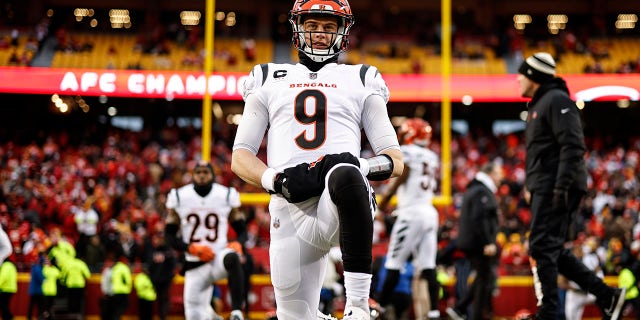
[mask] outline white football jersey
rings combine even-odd
[[[226,247],[228,241],[227,237],[229,216],[233,208],[237,208],[241,206],[239,194],[235,188],[229,188],[219,184],[214,183],[212,189],[204,198],[195,192],[193,184],[189,184],[177,189],[172,189],[167,196],[166,208],[175,210],[180,218],[181,233],[183,242],[188,244],[195,243],[205,244],[211,247],[215,253]],[[200,260],[196,257],[186,253],[186,261],[198,261]]]
[[[410,168],[409,175],[404,183],[400,185],[397,191],[398,208],[416,205],[431,204],[437,187],[437,175],[439,171],[439,158],[434,152],[426,148],[413,144],[409,144],[400,146],[405,164]]]
[[[242,87],[245,100],[250,95],[256,95],[261,104],[268,107],[269,123],[267,139],[267,166],[280,170],[304,162],[311,162],[326,154],[348,152],[360,157],[363,122],[364,101],[371,95],[380,95],[387,103],[389,96],[389,91],[381,75],[375,67],[363,65],[347,65],[331,63],[314,73],[301,64],[276,64],[270,63],[255,66]],[[381,146],[381,149],[395,147],[397,146]]]

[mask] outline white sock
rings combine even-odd
[[[370,289],[372,278],[372,274],[362,273],[348,272],[344,271],[344,278],[345,292],[347,299],[347,303],[355,307],[361,308],[365,310],[369,310],[368,302]]]

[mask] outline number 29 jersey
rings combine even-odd
[[[375,67],[364,65],[349,65],[329,63],[316,72],[310,70],[302,64],[276,64],[270,63],[255,66],[243,86],[243,97],[246,102],[248,95],[255,95],[259,102],[259,108],[265,107],[268,115],[267,153],[268,157],[267,162],[268,166],[279,170],[304,162],[311,162],[326,154],[348,152],[360,157],[365,99],[372,95],[380,95],[386,103],[389,97],[389,91],[381,75]],[[256,153],[256,145],[246,147]],[[367,136],[373,147],[376,141],[372,141],[372,136]],[[261,139],[264,132],[255,132]],[[393,146],[378,146],[383,150]]]
[[[233,208],[237,208],[241,206],[239,194],[235,188],[229,188],[219,184],[214,183],[210,192],[204,198],[195,192],[193,184],[186,185],[177,189],[173,189],[168,193],[166,204],[167,209],[172,209],[176,211],[180,218],[180,222],[182,241],[188,244],[196,243],[208,245],[215,253],[226,247],[228,241],[227,237],[229,216]],[[185,257],[187,261],[200,261],[197,257],[185,252]]]

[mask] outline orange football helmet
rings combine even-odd
[[[430,142],[432,137],[432,133],[433,129],[428,122],[422,119],[418,118],[412,118],[406,120],[400,127],[398,130],[398,139],[401,144],[416,144],[424,147],[428,146]]]
[[[293,36],[292,41],[294,46],[300,51],[316,62],[323,62],[339,54],[347,49],[349,40],[348,39],[349,33],[354,23],[354,18],[352,14],[350,6],[347,0],[296,0],[289,15],[289,21],[292,26]],[[315,49],[305,40],[304,19],[306,15],[327,15],[336,17],[338,21],[338,28],[337,32],[331,34],[332,41],[328,49]]]

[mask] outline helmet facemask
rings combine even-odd
[[[319,6],[319,10],[312,6],[311,9],[295,9],[291,11],[289,21],[292,26],[293,38],[292,40],[295,47],[315,62],[323,62],[336,56],[342,52],[346,51],[349,42],[348,38],[350,30],[353,25],[353,17],[350,13],[350,9],[346,12],[337,11],[329,7]],[[304,25],[305,19],[315,17],[336,17],[338,26],[336,32],[312,31],[305,31]],[[330,40],[328,47],[324,49],[314,48],[312,44],[307,41],[308,38],[313,41],[313,35],[319,32],[324,32]]]

